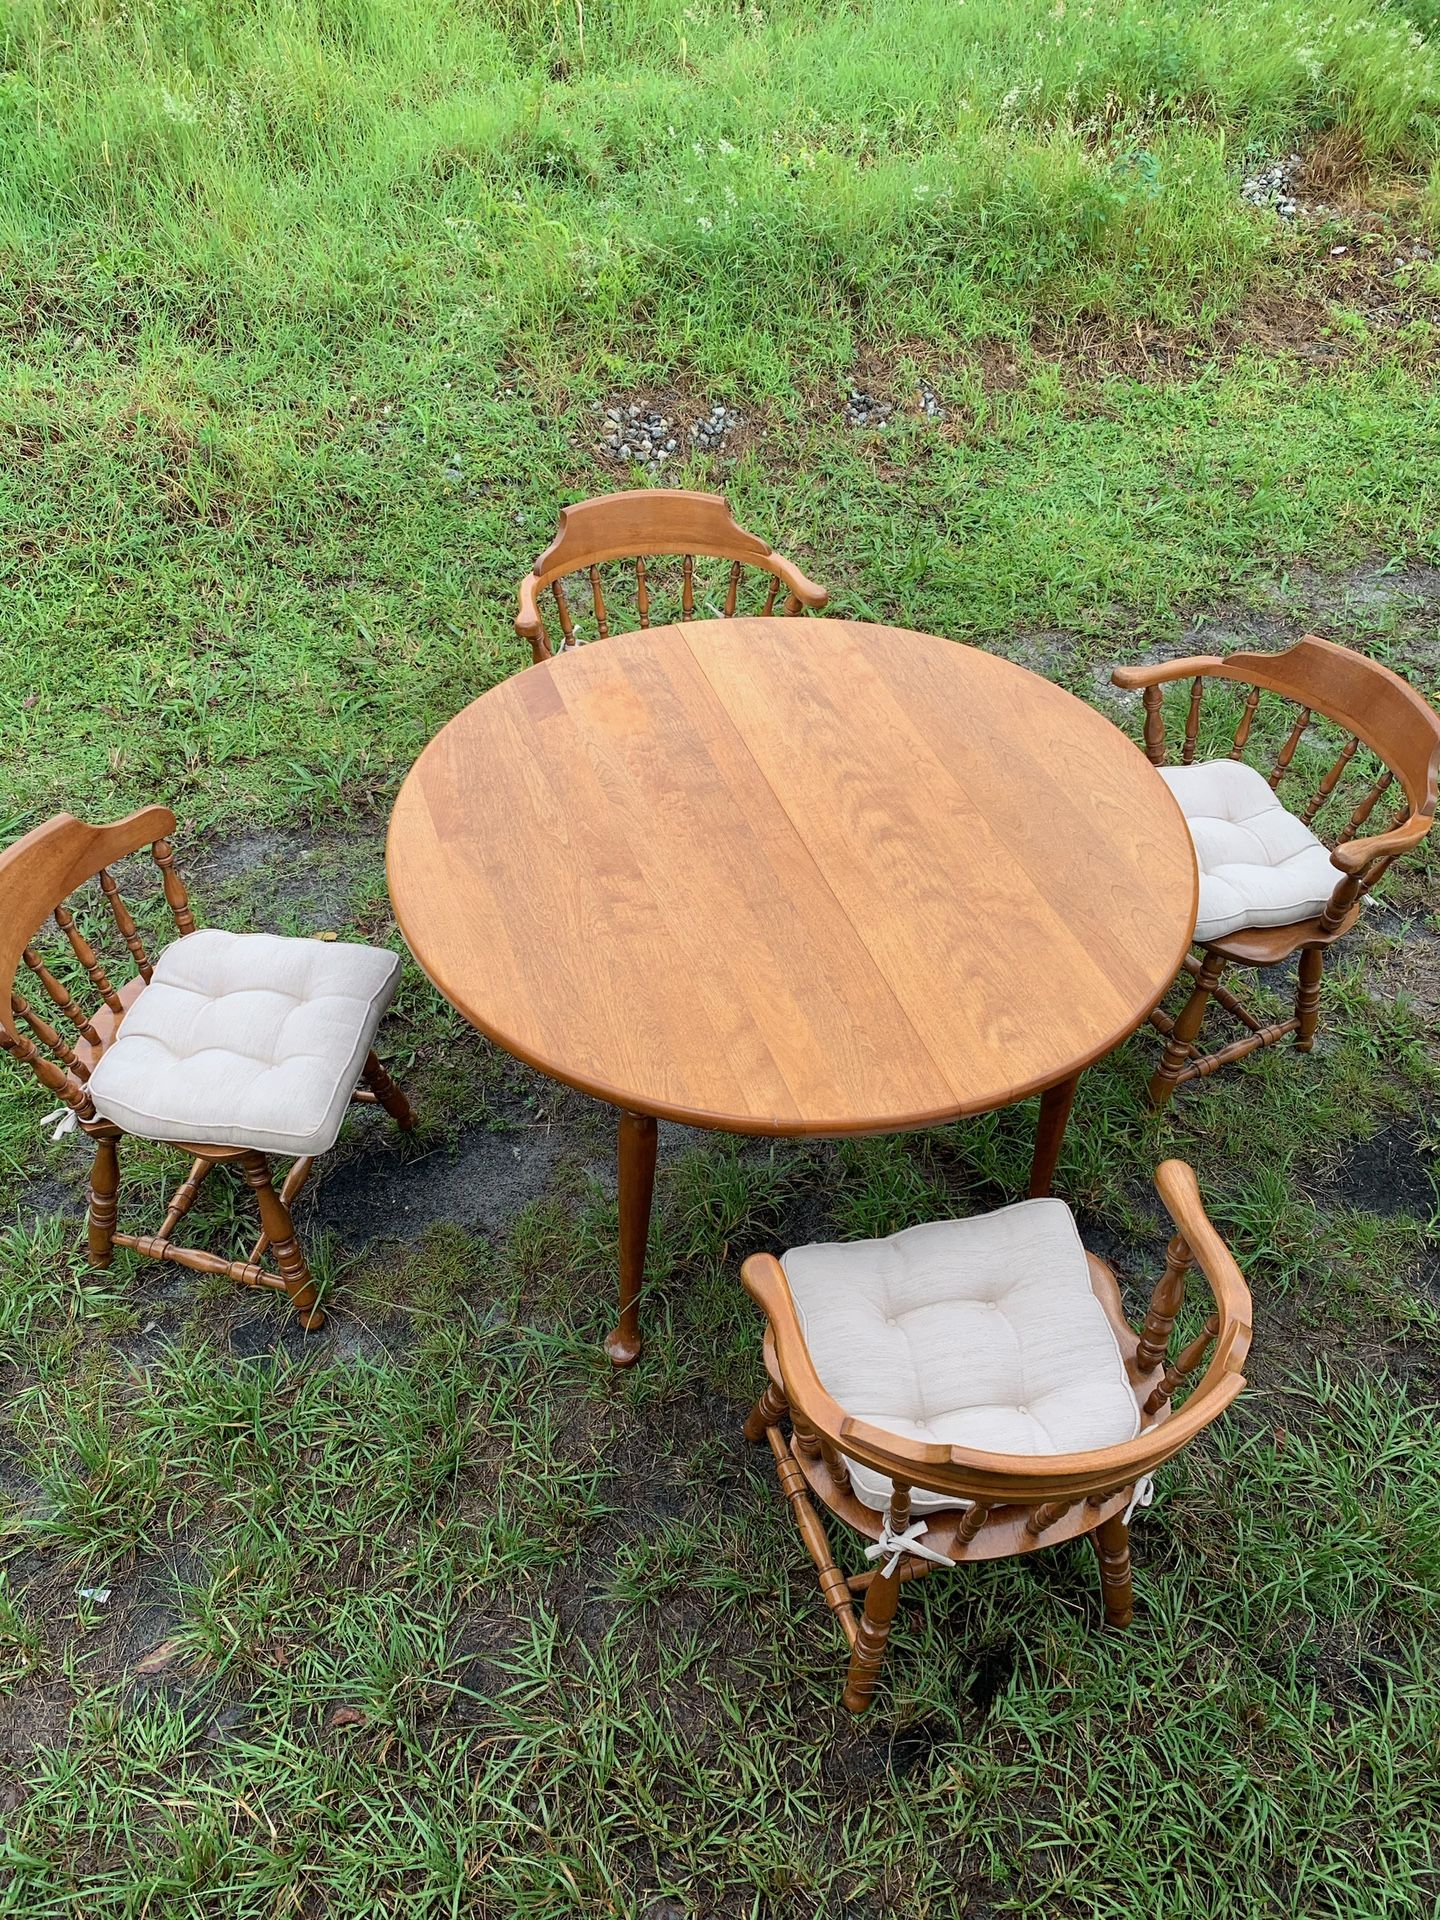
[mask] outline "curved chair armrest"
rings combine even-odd
[[[1219,656],[1197,656],[1183,659],[1145,665],[1115,667],[1112,671],[1112,683],[1121,688],[1131,690],[1214,673],[1223,668],[1225,663]]]
[[[1252,1301],[1248,1286],[1226,1243],[1209,1220],[1202,1201],[1194,1171],[1187,1163],[1171,1159],[1162,1163],[1155,1174],[1156,1187],[1183,1241],[1206,1279],[1220,1316],[1215,1358],[1229,1371],[1238,1372],[1249,1350],[1252,1334]]]
[[[1432,817],[1423,815],[1414,815],[1399,826],[1387,832],[1340,843],[1331,852],[1331,862],[1344,873],[1351,876],[1362,874],[1377,859],[1393,859],[1409,851],[1425,838],[1432,824]]]
[[[519,590],[519,605],[514,625],[517,636],[533,645],[540,639],[542,632],[542,623],[537,604],[536,576],[531,573],[522,580]]]
[[[749,1255],[741,1267],[742,1284],[766,1315],[774,1340],[781,1373],[793,1398],[803,1404],[806,1416],[837,1435],[849,1417],[819,1381],[781,1261],[768,1254]]]
[[[790,594],[809,610],[817,611],[827,605],[829,598],[828,590],[810,579],[792,562],[777,554],[772,552],[770,562],[777,576],[786,587]]]

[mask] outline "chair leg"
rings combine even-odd
[[[88,1254],[91,1267],[103,1270],[111,1266],[117,1221],[119,1173],[116,1134],[103,1134],[97,1137],[95,1158],[91,1178],[88,1218]]]
[[[317,1304],[318,1291],[296,1239],[289,1208],[274,1188],[269,1163],[265,1155],[256,1150],[243,1155],[241,1163],[246,1181],[255,1194],[264,1238],[268,1241],[272,1257],[302,1326],[308,1331],[317,1329],[324,1324],[325,1314]]]
[[[1109,1627],[1122,1628],[1130,1626],[1133,1616],[1133,1589],[1128,1528],[1122,1515],[1116,1513],[1103,1523],[1092,1535],[1098,1555],[1106,1623]]]
[[[864,1611],[856,1632],[844,1694],[844,1705],[856,1714],[866,1710],[872,1699],[898,1602],[901,1584],[898,1567],[888,1577],[879,1572],[866,1590]]]
[[[417,1123],[417,1117],[408,1096],[389,1074],[372,1049],[368,1055],[361,1077],[364,1084],[375,1096],[376,1100],[391,1116],[402,1130],[412,1130]]]
[[[1186,1063],[1194,1049],[1208,1001],[1220,980],[1227,962],[1212,950],[1208,949],[1190,997],[1176,1018],[1159,1065],[1149,1084],[1149,1096],[1156,1109],[1167,1105],[1180,1081]]]
[[[757,1444],[763,1440],[768,1429],[776,1425],[784,1416],[787,1410],[787,1403],[783,1394],[773,1381],[767,1381],[766,1388],[744,1423],[744,1438],[751,1444]]]
[[[1303,950],[1299,961],[1296,1012],[1297,1023],[1296,1050],[1305,1053],[1312,1051],[1318,1022],[1321,982],[1325,949],[1316,947]]]

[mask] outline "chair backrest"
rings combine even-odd
[[[0,853],[0,1048],[32,1071],[83,1120],[95,1115],[86,1087],[90,1071],[153,970],[142,936],[110,870],[114,863],[147,848],[158,870],[167,906],[179,936],[195,929],[186,891],[175,869],[169,840],[176,818],[167,808],[151,806],[110,825],[93,826],[64,813],[54,816]],[[99,881],[99,898],[91,901],[128,955],[129,977],[117,986],[118,973],[86,935],[92,914],[75,915],[68,902],[90,879]],[[34,944],[45,923],[51,919],[67,950],[54,968]],[[88,1007],[75,998],[64,976],[68,971],[84,996],[98,996],[99,1006]],[[22,969],[28,976],[28,992],[19,986]]]
[[[781,589],[785,589],[784,614],[795,615],[825,606],[828,594],[758,536],[739,526],[721,495],[680,490],[640,488],[577,503],[561,510],[558,531],[520,587],[516,632],[530,643],[535,662],[578,643],[579,629],[563,584],[567,575],[587,573],[596,638],[608,637],[613,620],[599,569],[622,559],[634,562],[636,626],[652,625],[651,585],[646,562],[661,555],[682,558],[679,616],[687,621],[695,616],[695,560],[701,557],[731,562],[718,615],[735,616],[742,579],[748,568],[768,578],[761,614],[772,614]],[[548,589],[559,633],[552,635],[541,612],[542,597]]]
[[[1380,801],[1397,783],[1405,801],[1401,812],[1381,830],[1435,817],[1440,766],[1440,718],[1420,694],[1391,670],[1352,649],[1309,635],[1281,654],[1236,653],[1225,658],[1205,656],[1168,663],[1162,668],[1117,668],[1112,676],[1117,685],[1144,688],[1146,752],[1155,765],[1164,765],[1166,755],[1161,686],[1169,680],[1192,680],[1180,757],[1181,765],[1195,760],[1206,682],[1224,679],[1249,688],[1228,754],[1234,760],[1244,757],[1263,693],[1270,692],[1297,709],[1268,773],[1272,789],[1279,788],[1314,717],[1331,721],[1346,736],[1308,799],[1294,808],[1309,825],[1323,812],[1362,745],[1380,762],[1341,824],[1339,808],[1322,838],[1331,846],[1353,839],[1366,826]]]
[[[785,1393],[797,1426],[812,1428],[826,1449],[848,1456],[889,1477],[905,1503],[915,1487],[974,1503],[978,1522],[990,1508],[1021,1505],[1050,1524],[1082,1498],[1099,1501],[1136,1483],[1178,1452],[1232,1403],[1246,1384],[1242,1370],[1252,1334],[1250,1292],[1229,1250],[1204,1215],[1192,1169],[1176,1160],[1158,1168],[1155,1182],[1178,1225],[1142,1336],[1125,1326],[1115,1279],[1101,1261],[1089,1257],[1098,1297],[1126,1347],[1127,1374],[1143,1395],[1142,1431],[1130,1441],[1093,1451],[1052,1455],[1010,1455],[914,1441],[855,1418],[835,1401],[818,1379],[780,1262],[768,1256],[752,1256],[742,1270],[742,1280],[769,1320]],[[1214,1307],[1201,1333],[1163,1371],[1160,1364],[1182,1296],[1185,1272],[1193,1260],[1209,1283]],[[1173,1397],[1209,1353],[1206,1370],[1178,1409]]]

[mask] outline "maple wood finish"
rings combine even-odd
[[[516,632],[529,643],[537,663],[578,644],[579,634],[564,580],[584,572],[597,638],[607,638],[617,616],[606,600],[599,568],[622,559],[635,562],[635,624],[642,629],[650,627],[650,581],[645,562],[660,556],[681,556],[683,565],[681,588],[682,619],[694,618],[694,559],[704,557],[731,561],[723,609],[725,618],[735,617],[742,578],[748,569],[769,577],[762,614],[769,616],[783,587],[783,614],[793,616],[824,607],[829,594],[756,535],[739,526],[721,495],[680,490],[643,488],[587,500],[562,509],[556,535],[520,586]],[[541,608],[548,590],[559,638],[546,626]],[[631,624],[624,616],[619,622],[622,632]]]
[[[277,1194],[268,1155],[252,1149],[193,1142],[173,1146],[191,1159],[189,1172],[172,1197],[159,1232],[140,1236],[118,1231],[119,1127],[99,1114],[86,1087],[92,1072],[121,1029],[125,1015],[151,977],[151,960],[110,868],[123,858],[149,850],[179,938],[190,936],[197,926],[169,844],[176,818],[167,808],[151,806],[113,824],[93,826],[66,814],[54,816],[0,854],[0,980],[7,990],[0,1002],[0,1048],[33,1074],[72,1111],[78,1128],[96,1142],[87,1231],[91,1266],[107,1269],[116,1245],[153,1259],[287,1293],[303,1326],[317,1329],[326,1318],[293,1229],[290,1208],[313,1168],[313,1157],[297,1158]],[[236,1261],[179,1244],[173,1237],[214,1166],[234,1162],[255,1198],[262,1230],[247,1261]],[[91,880],[135,971],[117,989],[105,960],[82,932],[70,903]],[[48,919],[64,937],[73,960],[88,978],[100,1005],[88,1011],[78,1003],[35,945]],[[352,1100],[382,1104],[403,1129],[416,1124],[411,1104],[371,1051]],[[22,968],[34,983],[27,993],[18,986]],[[260,1264],[268,1250],[274,1269]]]
[[[1077,1074],[1142,1022],[1178,969],[1194,924],[1197,870],[1182,814],[1140,752],[1100,714],[1040,677],[977,649],[902,630],[815,618],[798,650],[788,620],[734,618],[634,633],[529,668],[473,702],[433,739],[405,781],[391,821],[386,863],[396,915],[414,955],[441,993],[490,1038],[520,1059],[629,1113],[760,1135],[834,1135],[918,1128],[1046,1092],[1031,1191],[1047,1192]],[[622,1314],[611,1356],[633,1359],[655,1132],[628,1122],[622,1145]]]
[[[1242,1369],[1251,1341],[1251,1296],[1232,1256],[1206,1216],[1192,1169],[1173,1159],[1159,1166],[1155,1183],[1176,1227],[1141,1335],[1127,1324],[1115,1275],[1101,1259],[1087,1254],[1091,1288],[1114,1331],[1140,1415],[1141,1430],[1133,1440],[1088,1452],[1046,1455],[1009,1455],[916,1441],[853,1417],[830,1396],[817,1377],[783,1267],[772,1255],[753,1255],[742,1266],[743,1284],[765,1313],[767,1386],[743,1429],[751,1443],[769,1440],[782,1487],[817,1570],[821,1591],[851,1649],[844,1704],[858,1714],[870,1704],[902,1584],[937,1570],[933,1563],[907,1552],[847,1579],[837,1565],[813,1500],[867,1540],[879,1541],[885,1519],[896,1536],[910,1525],[914,1489],[955,1496],[956,1506],[926,1511],[923,1545],[961,1563],[1012,1557],[1088,1534],[1095,1538],[1107,1625],[1125,1627],[1134,1613],[1126,1510],[1137,1487],[1221,1414],[1246,1385]],[[1205,1275],[1215,1305],[1201,1333],[1168,1362],[1167,1353],[1192,1262]],[[850,1489],[842,1455],[885,1474],[895,1488],[885,1517],[863,1504]],[[1208,1354],[1207,1370],[1177,1409],[1174,1398]],[[793,1434],[787,1441],[781,1426],[788,1412]]]
[[[1419,845],[1434,823],[1440,765],[1440,718],[1420,695],[1391,670],[1348,648],[1308,635],[1283,653],[1203,656],[1112,671],[1115,686],[1143,690],[1145,751],[1156,768],[1168,762],[1162,687],[1188,678],[1191,687],[1179,764],[1194,764],[1203,697],[1210,681],[1236,682],[1246,689],[1228,759],[1243,759],[1262,693],[1274,694],[1297,711],[1269,772],[1270,788],[1278,793],[1312,717],[1326,717],[1348,736],[1298,815],[1312,829],[1361,746],[1375,756],[1380,768],[1331,837],[1321,833],[1338,874],[1325,912],[1290,925],[1245,929],[1203,944],[1184,964],[1197,983],[1173,1021],[1157,1008],[1150,1017],[1167,1042],[1149,1089],[1152,1103],[1163,1108],[1178,1086],[1295,1034],[1296,1050],[1309,1053],[1316,1034],[1324,954],[1356,924],[1365,897],[1393,862]],[[1227,966],[1272,966],[1299,952],[1296,1010],[1287,1020],[1266,1024],[1221,984]],[[1248,1029],[1245,1037],[1208,1055],[1198,1052],[1198,1035],[1212,999]],[[1387,827],[1363,833],[1383,798],[1398,793],[1401,803]]]

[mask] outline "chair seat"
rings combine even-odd
[[[1195,939],[1202,944],[1245,929],[1289,925],[1321,915],[1341,877],[1321,840],[1277,800],[1265,778],[1256,769],[1237,761],[1223,760],[1158,769],[1183,811],[1194,842],[1200,876],[1199,903]]]
[[[804,1246],[786,1254],[782,1263],[814,1366],[823,1386],[849,1414],[906,1439],[1012,1454],[1039,1455],[1089,1451],[1132,1439],[1140,1429],[1140,1412],[1113,1329],[1091,1287],[1086,1257],[1070,1209],[1056,1199],[1037,1199],[976,1218],[926,1223],[884,1239]],[[891,1482],[875,1470],[847,1460],[854,1492],[865,1505],[883,1513],[890,1496]],[[916,1513],[961,1505],[954,1497],[916,1488],[911,1501]]]
[[[399,957],[365,945],[204,929],[167,946],[87,1084],[98,1112],[131,1134],[154,1140],[248,1148],[283,1155],[316,1155],[332,1145],[400,972]]]

